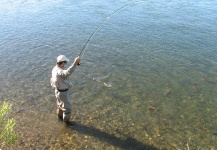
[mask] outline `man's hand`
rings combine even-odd
[[[78,65],[78,64],[80,61],[80,56],[77,56],[74,60],[73,66],[74,65]]]

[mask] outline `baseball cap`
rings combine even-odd
[[[59,55],[57,58],[57,63],[60,62],[67,61],[68,63],[69,59],[64,55]]]

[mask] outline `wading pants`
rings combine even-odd
[[[57,91],[59,90],[55,90],[55,94],[57,101],[57,113],[58,117],[63,119],[63,121],[69,121],[71,114],[71,105],[69,97],[69,93],[68,91],[62,92]]]

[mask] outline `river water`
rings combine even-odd
[[[213,0],[160,0],[134,1],[123,0],[117,1],[73,0],[0,0],[0,55],[1,59],[0,68],[0,102],[7,101],[13,105],[11,116],[16,120],[17,124],[15,131],[20,139],[6,149],[136,149],[217,149],[216,143],[217,139],[217,76],[217,2]],[[74,84],[70,91],[70,96],[72,103],[72,118],[77,124],[73,127],[68,127],[58,120],[56,114],[56,101],[49,82],[51,71],[55,64],[56,57],[60,54],[66,55],[72,61],[79,53],[90,36],[101,23],[111,14],[126,4],[130,4],[119,11],[106,21],[90,41],[82,58],[81,64],[70,78]]]

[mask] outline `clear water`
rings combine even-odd
[[[164,0],[136,1],[118,12],[101,27],[89,43],[82,59],[82,65],[78,67],[71,78],[74,85],[70,90],[73,110],[72,117],[78,124],[73,127],[67,127],[57,120],[55,111],[56,107],[54,92],[50,87],[49,80],[56,57],[60,54],[64,54],[72,60],[77,56],[92,33],[105,19],[109,15],[121,7],[132,2],[127,0],[115,1],[101,1],[85,0],[81,1],[59,0],[1,0],[0,5],[0,55],[1,59],[0,68],[0,102],[7,101],[14,105],[10,115],[17,120],[17,126],[15,130],[19,136],[19,140],[7,149],[146,149],[188,149],[216,149],[217,133],[217,96],[216,92],[217,78],[217,48],[217,2],[213,0],[208,1],[202,0],[189,1],[185,0]]]

